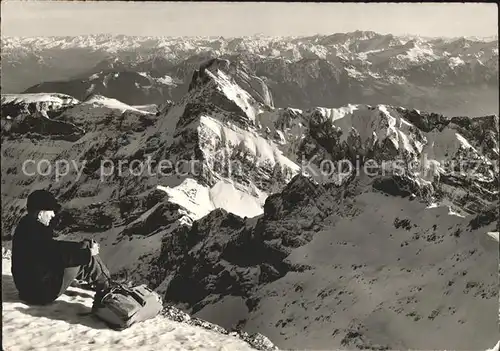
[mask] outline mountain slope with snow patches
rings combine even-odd
[[[265,79],[256,76],[247,62],[211,58],[197,68],[181,100],[163,103],[154,113],[96,93],[43,119],[77,128],[74,138],[54,138],[53,129],[39,123],[38,113],[23,113],[16,133],[2,133],[2,179],[10,187],[2,187],[2,232],[5,243],[24,210],[26,194],[37,188],[49,188],[65,206],[55,225],[60,236],[79,240],[90,236],[101,243],[103,258],[115,275],[148,284],[165,294],[166,301],[225,327],[262,332],[281,347],[329,348],[332,339],[337,348],[430,348],[489,347],[495,342],[487,311],[499,300],[493,291],[496,274],[494,235],[497,218],[489,209],[498,203],[498,116],[451,117],[385,104],[351,104],[337,108],[317,107],[309,109],[278,108]],[[64,160],[75,161],[58,180],[53,173],[30,176],[23,173],[21,160],[46,158],[52,165]],[[383,164],[384,174],[365,174],[336,169],[319,172],[323,162],[358,161],[361,168],[369,158]],[[449,301],[434,300],[448,291],[450,281],[461,289],[448,292]],[[476,323],[482,326],[477,339],[467,334]],[[450,345],[448,336],[456,329],[461,331]],[[423,333],[430,335],[425,341],[415,337]],[[415,311],[404,309],[415,301]],[[19,132],[29,127],[29,133]]]
[[[428,203],[439,202],[450,204],[458,213],[472,213],[492,202],[499,193],[494,184],[498,173],[495,162],[498,154],[497,116],[479,118],[471,122],[466,118],[451,119],[438,115],[384,105],[351,105],[340,108],[317,108],[304,111],[296,109],[274,109],[267,89],[260,85],[259,90],[247,92],[238,82],[247,87],[263,84],[260,80],[248,73],[248,67],[225,60],[209,60],[194,76],[187,94],[177,103],[167,106],[156,116],[111,99],[96,95],[61,112],[55,119],[59,123],[69,123],[89,132],[77,146],[64,146],[67,150],[61,155],[77,155],[76,159],[85,158],[90,164],[83,176],[88,178],[83,193],[91,201],[98,193],[107,198],[121,193],[150,191],[159,188],[167,198],[183,198],[191,193],[205,194],[195,200],[179,204],[192,220],[199,219],[218,206],[242,216],[253,216],[261,213],[267,195],[278,191],[296,174],[304,171],[304,159],[311,174],[317,173],[322,161],[338,162],[355,156],[373,157],[380,163],[402,161],[422,162],[419,169],[410,169],[406,164],[398,170],[409,173],[401,179],[406,189]],[[133,159],[154,161],[170,160],[170,168],[163,177],[156,168],[154,174],[145,174],[127,166]],[[105,158],[126,161],[124,175],[115,165],[105,180],[116,189],[112,192],[98,187],[100,166]],[[477,163],[456,171],[451,166],[473,156]],[[326,177],[320,172],[320,181],[342,181],[337,169]],[[67,183],[56,185],[70,194],[77,188]],[[471,175],[476,187],[465,188],[470,180],[467,175],[472,166],[476,173]],[[121,186],[129,186],[131,190],[124,190]],[[76,175],[71,172],[66,179]],[[173,169],[176,162],[180,168]],[[222,200],[225,196],[232,201]]]
[[[139,153],[140,157],[150,157],[156,161],[166,158],[173,161],[186,160],[196,161],[189,171],[199,173],[195,178],[211,187],[215,186],[232,188],[236,197],[242,199],[249,193],[255,200],[255,207],[248,214],[256,214],[268,194],[276,191],[301,170],[301,160],[310,160],[315,152],[323,157],[311,163],[314,168],[322,160],[339,161],[357,155],[365,157],[376,155],[379,161],[395,161],[399,159],[418,161],[423,157],[427,158],[422,166],[423,178],[414,170],[410,170],[412,182],[429,184],[435,188],[441,184],[439,175],[443,173],[448,181],[446,193],[456,190],[457,181],[467,169],[462,169],[458,174],[445,169],[448,162],[458,162],[472,155],[477,161],[480,197],[487,201],[498,193],[491,187],[495,178],[495,158],[498,153],[496,116],[480,118],[471,123],[462,118],[451,119],[438,115],[384,105],[351,105],[340,108],[319,108],[303,111],[296,109],[274,109],[269,91],[260,79],[250,74],[247,66],[225,60],[210,60],[195,72],[187,94],[177,103],[169,106],[156,116],[115,100],[92,94],[84,101],[66,109],[55,118],[58,122],[74,124],[87,130],[95,131],[102,126],[116,126],[120,131],[130,127],[135,130],[119,136],[120,144],[114,147],[109,155],[133,155]],[[184,179],[169,176],[163,181],[145,179],[145,183],[168,187],[170,183],[177,185]],[[200,213],[207,214],[212,205]]]
[[[168,99],[178,100],[185,91],[186,88],[182,82],[167,75],[160,77],[153,77],[148,73],[144,72],[107,70],[103,70],[86,77],[78,78],[67,82],[61,81],[56,81],[42,82],[26,90],[25,93],[40,92],[56,92],[63,91],[76,97],[81,100],[85,100],[91,94],[98,95],[102,95],[120,100],[132,105],[158,104]]]
[[[168,272],[166,298],[196,315],[227,327],[236,326],[268,335],[281,348],[320,349],[342,348],[365,349],[485,349],[498,341],[498,242],[485,233],[498,227],[498,216],[493,208],[489,215],[462,217],[449,212],[448,206],[428,208],[423,204],[379,190],[378,181],[365,176],[353,180],[343,187],[319,186],[298,175],[281,193],[268,198],[263,215],[250,219],[242,219],[224,211],[215,211],[189,228],[177,231],[178,242],[165,238],[158,263],[163,269],[158,279]]]

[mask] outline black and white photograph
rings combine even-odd
[[[500,351],[499,306],[499,142],[498,3],[450,2],[175,2],[6,0],[1,2],[1,147],[2,351],[41,350],[138,351],[427,350]]]

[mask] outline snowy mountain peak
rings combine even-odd
[[[66,94],[56,93],[35,93],[31,94],[1,94],[1,100],[2,104],[10,104],[12,103],[17,104],[26,103],[24,104],[35,103],[52,103],[57,106],[61,106],[67,104],[73,104],[78,103],[78,100],[73,97]]]
[[[97,106],[113,110],[117,110],[123,112],[128,111],[132,111],[136,113],[143,114],[147,114],[147,112],[138,109],[134,107],[128,105],[116,99],[110,98],[97,94],[91,94],[81,103],[90,105]]]
[[[7,117],[14,118],[21,114],[32,114],[37,112],[48,118],[47,113],[51,114],[61,110],[75,105],[79,103],[79,101],[73,97],[65,94],[55,93],[35,93],[31,94],[1,94],[2,113],[2,117]]]
[[[284,155],[278,143],[274,142],[273,138],[259,128],[258,116],[266,109],[272,108],[259,102],[247,91],[240,86],[247,82],[247,88],[251,89],[252,78],[242,69],[231,67],[230,61],[214,60],[204,65],[195,73],[188,93],[182,100],[162,112],[159,117],[161,122],[176,127],[167,143],[168,150],[164,151],[177,159],[195,159],[201,162],[193,180],[187,179],[175,188],[161,187],[172,199],[186,208],[192,218],[198,218],[219,207],[241,216],[253,216],[261,213],[264,201],[268,194],[282,187],[298,169],[298,166]],[[184,200],[189,193],[195,193],[198,205],[191,205]]]
[[[202,84],[208,80],[212,80],[216,82],[221,90],[236,103],[245,110],[256,102],[269,107],[273,107],[273,100],[269,89],[262,79],[250,73],[250,71],[243,61],[232,61],[225,59],[215,58],[208,61],[201,65],[199,69],[195,71],[189,88],[190,91],[197,85]]]

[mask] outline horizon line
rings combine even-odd
[[[259,37],[264,38],[306,38],[318,36],[330,36],[338,34],[352,34],[357,32],[374,33],[378,35],[385,36],[391,35],[395,37],[415,37],[425,39],[462,39],[498,40],[498,33],[484,36],[471,35],[453,36],[431,36],[408,33],[402,34],[385,33],[371,30],[353,30],[355,31],[310,34],[292,35],[273,35],[258,33],[247,35],[228,36],[224,35],[143,35],[139,34],[135,35],[129,34],[120,34],[107,32],[95,33],[86,33],[70,35],[38,35],[32,36],[4,35],[0,33],[0,38],[4,39],[15,38],[25,39],[38,38],[73,38],[87,36],[101,36],[118,37],[141,38],[167,38],[171,39],[178,38],[192,38],[209,39],[221,38],[225,39],[244,38],[255,38]]]

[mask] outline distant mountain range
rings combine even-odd
[[[84,101],[89,94],[104,95],[133,105],[160,104],[166,100],[178,101],[186,93],[193,74],[200,64],[211,58],[227,59],[245,66],[245,70],[262,79],[269,88],[275,107],[291,107],[305,109],[317,106],[328,107],[340,107],[350,103],[359,104],[387,104],[437,112],[450,116],[498,114],[498,39],[458,38],[451,39],[439,38],[401,37],[366,31],[304,37],[186,38],[138,37],[101,35],[46,38],[2,38],[2,92],[7,93],[27,92],[64,93]]]

